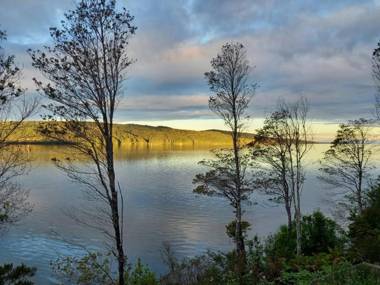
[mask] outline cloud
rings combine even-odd
[[[134,0],[120,1],[120,5],[124,3],[135,17],[135,23],[138,27],[137,33],[131,41],[130,48],[131,55],[138,61],[131,67],[125,89],[126,99],[120,104],[119,121],[142,119],[163,120],[177,118],[208,118],[212,115],[207,109],[208,88],[203,73],[210,69],[210,61],[226,41],[240,41],[246,46],[251,64],[255,67],[252,71],[251,80],[260,84],[251,110],[254,115],[262,117],[272,110],[279,97],[294,100],[300,96],[307,96],[311,104],[312,115],[317,119],[332,120],[344,120],[369,115],[372,111],[374,89],[371,77],[371,52],[379,40],[378,28],[380,24],[380,6],[373,1],[325,1],[235,0],[184,0],[174,1]],[[57,25],[64,11],[74,5],[72,0],[55,1],[35,0],[31,1],[13,0],[4,0],[0,11],[1,27],[7,29],[10,41],[6,49],[13,52],[24,67],[24,83],[30,90],[34,88],[30,78],[39,74],[30,67],[30,60],[24,51],[30,46],[37,47],[48,42],[48,26]]]
[[[5,29],[8,33],[9,39],[11,42],[15,42],[28,44],[35,43],[40,43],[46,40],[49,34],[49,27],[53,25],[57,25],[65,10],[73,8],[73,0],[48,1],[42,0],[1,0],[0,19],[0,28]]]

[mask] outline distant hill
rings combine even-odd
[[[231,143],[231,136],[229,132],[220,130],[213,130],[197,131],[176,129],[164,126],[159,126],[155,127],[146,125],[130,124],[116,124],[114,128],[115,140],[118,145],[156,145],[179,146],[229,146]],[[40,122],[33,121],[29,121],[24,123],[22,127],[10,138],[14,143],[35,144],[53,144],[56,142],[47,141],[45,137],[38,133],[38,126]],[[253,134],[245,133],[243,136],[245,142],[248,143],[253,140],[254,136]]]

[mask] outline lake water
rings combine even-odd
[[[209,150],[170,150],[141,148],[118,150],[116,167],[118,180],[126,190],[125,196],[126,204],[125,218],[126,230],[126,249],[129,261],[135,261],[138,256],[157,273],[163,273],[166,269],[161,258],[162,244],[168,241],[178,257],[193,256],[204,252],[208,249],[215,250],[228,250],[234,245],[225,235],[225,224],[233,219],[232,208],[222,199],[198,196],[192,193],[192,179],[196,173],[202,172],[202,167],[196,164],[199,160],[210,157]],[[83,254],[82,245],[92,248],[104,248],[105,238],[101,233],[78,224],[71,219],[66,213],[69,207],[79,208],[89,204],[79,186],[73,183],[51,163],[50,158],[62,153],[63,147],[50,147],[32,146],[30,150],[33,157],[32,168],[29,174],[19,179],[20,183],[31,190],[29,199],[34,205],[34,210],[17,225],[12,227],[0,237],[0,263],[5,262],[24,263],[38,268],[36,279],[37,284],[55,284],[56,281],[48,264],[59,256]],[[332,207],[330,191],[316,177],[319,158],[329,145],[316,145],[307,159],[307,177],[302,198],[303,213],[307,213],[317,209],[330,214]],[[252,232],[263,236],[274,231],[282,224],[287,223],[283,207],[272,203],[262,195],[255,195],[253,204],[246,207],[245,219],[252,224]]]

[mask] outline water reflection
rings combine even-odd
[[[224,200],[197,196],[192,193],[192,180],[195,174],[203,170],[196,162],[211,155],[207,149],[179,148],[175,149],[136,147],[122,147],[115,152],[117,176],[121,184],[125,189],[126,208],[125,229],[126,251],[131,262],[139,257],[158,272],[163,272],[165,268],[161,261],[162,242],[170,242],[179,257],[196,255],[208,249],[223,250],[230,248],[232,244],[225,234],[225,224],[233,218],[230,207]],[[38,267],[37,284],[54,284],[48,263],[60,256],[70,254],[79,254],[83,251],[80,246],[104,247],[105,237],[98,232],[82,226],[72,221],[62,210],[68,207],[79,207],[94,206],[87,203],[79,186],[69,181],[66,176],[57,170],[50,161],[54,157],[65,157],[68,151],[66,147],[52,146],[30,146],[27,151],[33,160],[31,173],[20,181],[24,186],[31,189],[31,200],[35,205],[34,211],[17,226],[10,229],[0,240],[1,255],[0,262],[10,261],[18,263],[24,262]],[[325,202],[330,194],[316,178],[317,162],[329,145],[316,145],[308,157],[308,165],[307,179],[303,194],[303,205],[304,213],[319,209],[328,213],[331,206]],[[253,226],[253,232],[264,235],[273,231],[280,225],[286,223],[286,217],[282,207],[271,203],[263,195],[256,195],[255,199],[258,204],[247,208],[246,218]]]

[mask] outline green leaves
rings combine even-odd
[[[89,284],[94,285],[110,285],[117,284],[117,279],[114,275],[113,269],[114,263],[113,255],[109,253],[104,254],[99,252],[89,252],[81,258],[66,256],[68,257],[59,258],[55,261],[51,263],[53,270],[62,280],[70,282],[70,284],[85,285]],[[135,265],[128,265],[125,271],[125,285],[157,285],[159,284],[155,275],[151,270],[138,259]]]
[[[371,129],[370,122],[365,119],[359,119],[354,121],[350,121],[346,124],[341,124],[337,132],[336,137],[331,144],[329,149],[324,153],[324,157],[321,161],[320,174],[318,178],[329,185],[340,189],[346,197],[345,205],[346,203],[352,212],[362,211],[365,201],[365,191],[371,176],[370,170],[372,169],[371,160],[373,152],[373,147],[371,144]]]
[[[35,284],[29,279],[35,275],[36,269],[34,268],[29,267],[23,264],[19,265],[20,266],[15,266],[12,264],[3,264],[5,265],[0,265],[0,285],[4,285],[8,284],[13,285],[31,285]]]

